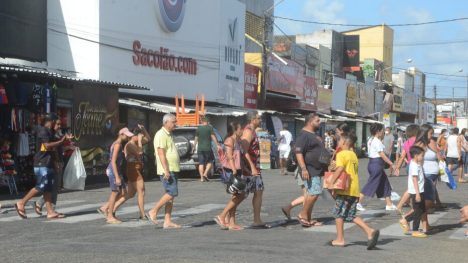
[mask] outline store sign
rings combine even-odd
[[[393,111],[398,112],[403,112],[403,97],[404,93],[403,89],[396,87],[394,87],[393,90],[393,108],[392,106]]]
[[[80,148],[84,149],[98,147],[107,148],[115,136],[118,123],[118,91],[115,89],[99,87],[75,86],[73,89],[73,99],[74,101],[72,122],[73,120],[73,134]]]
[[[268,71],[266,85],[268,90],[289,95],[293,95],[300,99],[304,99],[304,92],[305,82],[304,67],[298,63],[292,60],[284,59],[287,64],[286,64],[275,57],[270,55],[268,59]]]
[[[47,60],[49,69],[59,69],[65,71],[76,72],[77,77],[146,87],[150,90],[121,89],[130,94],[168,97],[182,95],[189,100],[194,100],[197,95],[203,94],[207,102],[244,106],[244,100],[245,4],[237,0],[225,0],[221,1],[205,0],[188,1],[184,0],[140,0],[137,5],[131,1],[102,0],[98,1],[84,0],[82,1],[49,1],[47,5],[47,21],[57,21],[49,26],[51,30],[59,30],[68,33],[66,34],[48,34]],[[72,21],[80,21],[79,27]],[[81,18],[85,13],[86,19]],[[67,34],[76,36],[71,38]]]
[[[244,108],[255,109],[257,108],[258,82],[259,80],[259,74],[260,70],[259,68],[249,64],[245,64],[244,69],[245,70],[244,77],[245,77],[244,82]]]
[[[317,109],[318,92],[318,88],[316,83],[316,79],[312,77],[306,75],[305,80],[304,95],[304,99],[302,102],[301,108],[308,110],[316,111]]]
[[[348,72],[360,71],[360,53],[359,55],[360,50],[359,35],[344,35],[343,54],[343,71]]]
[[[333,76],[333,84],[332,88],[333,92],[332,101],[332,109],[335,110],[346,110],[346,106],[347,100],[346,95],[347,97],[347,84],[349,82],[345,79]]]

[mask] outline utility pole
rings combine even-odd
[[[262,51],[262,80],[261,97],[261,106],[265,108],[266,102],[266,96],[267,90],[266,92],[267,87],[266,83],[268,71],[268,61],[269,37],[269,32],[271,23],[270,19],[271,19],[269,12],[264,12],[263,36]]]
[[[435,105],[434,110],[434,124],[437,124],[437,89],[435,84],[433,88],[434,94],[434,107]]]
[[[451,124],[453,125],[455,118],[455,103],[454,92],[455,88],[453,86],[452,91],[452,119]]]

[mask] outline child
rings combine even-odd
[[[410,161],[408,177],[408,192],[410,196],[412,202],[413,212],[400,220],[400,225],[405,232],[405,234],[409,234],[409,229],[408,222],[413,220],[412,234],[411,232],[412,237],[424,238],[428,236],[424,232],[420,232],[419,229],[421,218],[427,218],[424,196],[424,180],[425,182],[422,165],[424,158],[425,150],[418,146],[412,146],[410,149],[411,161]]]
[[[336,196],[336,202],[334,210],[334,214],[336,221],[337,236],[335,240],[331,241],[331,246],[341,247],[345,247],[344,232],[344,221],[353,222],[361,228],[366,234],[368,238],[367,248],[368,250],[372,249],[376,246],[380,232],[369,227],[360,216],[356,216],[357,204],[359,200],[360,194],[358,171],[358,158],[354,151],[351,150],[357,139],[355,135],[351,134],[342,134],[340,140],[342,147],[341,151],[336,156],[336,169],[333,176],[327,182],[329,186],[334,183],[342,172],[346,172],[350,177],[350,184],[348,190],[335,190]]]

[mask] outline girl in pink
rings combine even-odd
[[[397,162],[396,163],[393,171],[395,176],[399,176],[400,174],[400,169],[403,162],[406,158],[406,163],[409,164],[412,158],[411,159],[410,153],[410,149],[414,144],[416,140],[416,137],[419,131],[419,126],[414,124],[412,124],[408,126],[406,130],[406,134],[408,138],[408,140],[404,143],[402,152]],[[405,203],[409,203],[408,202],[410,198],[410,195],[407,190],[406,190],[404,194],[402,196],[397,206],[397,210],[401,215],[402,208]],[[409,166],[408,164],[407,167],[407,173],[408,171]]]

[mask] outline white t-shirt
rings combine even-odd
[[[454,158],[459,158],[458,145],[458,135],[450,135],[447,140],[447,145],[448,149],[447,153],[447,157]]]
[[[413,177],[417,175],[417,177],[419,192],[422,193],[424,192],[424,179],[423,168],[415,162],[411,161],[409,166],[408,185],[408,192],[411,194],[416,194],[415,187],[413,184]]]
[[[290,146],[292,139],[292,134],[287,130],[282,130],[281,132],[280,130],[280,135],[281,139],[278,148],[278,150],[283,151],[289,151],[291,150]]]
[[[379,139],[375,137],[371,137],[368,142],[367,147],[368,145],[368,157],[371,158],[379,158],[381,157],[379,153],[384,151],[385,147],[380,139]]]

